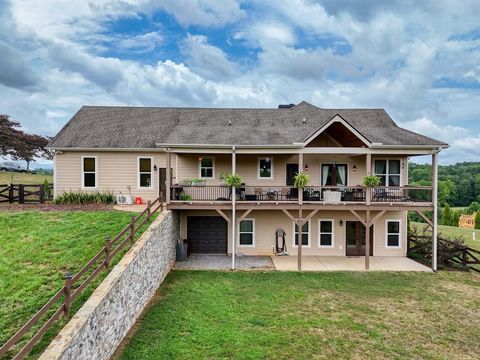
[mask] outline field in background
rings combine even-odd
[[[448,238],[455,238],[461,236],[464,240],[466,245],[470,247],[475,249],[480,250],[480,230],[460,228],[456,227],[440,225],[438,227],[438,232]],[[420,230],[424,228],[426,224],[422,223],[415,222],[411,222],[412,228],[416,228]],[[474,242],[472,234],[474,231],[476,239]]]
[[[53,176],[51,175],[33,174],[12,172],[0,171],[0,184],[10,184],[12,180],[12,174],[13,176],[13,182],[16,184],[43,184],[46,178],[50,184],[53,183]]]

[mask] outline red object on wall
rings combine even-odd
[[[135,204],[140,205],[143,203],[142,198],[140,197],[135,197]]]

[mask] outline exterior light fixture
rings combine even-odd
[[[155,171],[157,171],[157,167],[155,164],[153,167],[154,172]]]
[[[343,224],[343,220],[340,220],[339,224],[342,228]]]
[[[354,170],[352,171],[356,171],[357,169],[356,165],[354,164],[352,169]]]
[[[307,170],[308,172],[309,168],[308,163],[307,165],[306,163],[304,168],[306,172]]]

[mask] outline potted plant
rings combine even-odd
[[[294,186],[299,189],[302,189],[307,186],[310,181],[310,176],[304,172],[299,172],[301,173],[297,173],[294,177]]]
[[[381,181],[380,177],[374,175],[371,175],[363,177],[362,182],[363,186],[368,187],[373,187],[380,186],[381,182]]]
[[[228,175],[229,174],[225,172],[221,172],[219,176],[219,179],[220,183],[225,184],[226,184],[226,178]]]
[[[225,177],[225,182],[229,188],[241,186],[243,182],[243,178],[239,175],[235,174],[236,175],[230,174],[226,174]]]

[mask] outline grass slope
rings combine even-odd
[[[59,212],[22,211],[14,213],[10,212],[0,213],[0,344],[2,344],[11,336],[64,285],[62,274],[68,271],[74,273],[81,269],[86,262],[103,247],[105,236],[114,236],[127,224],[135,213],[111,211],[81,212],[83,211]],[[49,342],[61,325],[57,325],[46,337],[34,353],[38,352]],[[88,295],[88,291],[76,304],[74,310],[78,308]]]
[[[51,175],[32,174],[0,171],[0,184],[10,184],[12,180],[12,176],[13,174],[14,184],[43,184],[46,178],[50,184],[53,182],[53,176]]]
[[[456,227],[439,225],[438,228],[439,234],[444,236],[450,238],[462,237],[466,245],[470,247],[475,249],[480,250],[480,230],[460,228]],[[411,223],[412,228],[417,228],[420,232],[424,228],[426,224],[422,223],[412,222]],[[473,232],[477,233],[475,242],[472,237]]]
[[[356,272],[318,273],[173,271],[158,291],[156,300],[139,321],[136,331],[117,357],[123,360],[150,359],[337,359],[475,359],[480,352],[480,276],[464,273],[406,273]]]

